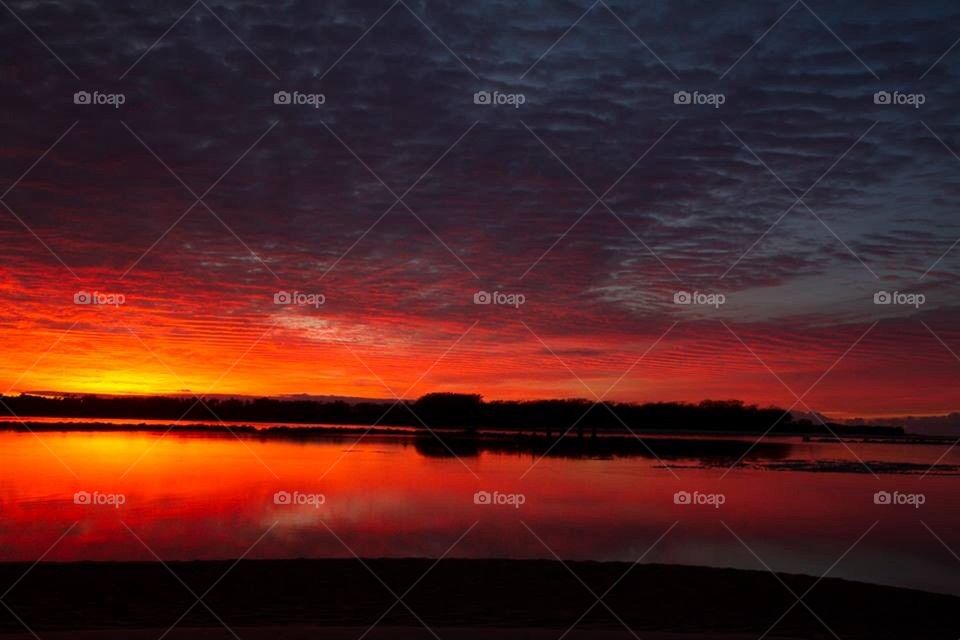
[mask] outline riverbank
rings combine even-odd
[[[31,630],[46,638],[134,638],[136,632],[169,628],[179,618],[180,638],[215,638],[226,633],[220,621],[240,630],[240,637],[301,638],[316,633],[316,628],[362,631],[380,618],[381,637],[421,638],[424,622],[444,638],[475,638],[473,630],[512,630],[496,637],[534,637],[548,629],[554,638],[575,624],[582,637],[624,637],[623,623],[645,638],[757,638],[779,619],[772,637],[807,638],[832,636],[823,623],[845,640],[860,638],[956,638],[960,627],[955,615],[960,603],[957,597],[835,579],[752,571],[683,566],[617,563],[498,560],[422,559],[321,560],[260,560],[158,563],[40,563],[31,569],[29,563],[0,563],[0,589],[15,585],[3,600]],[[0,633],[20,635],[27,631],[12,614],[0,608]],[[112,630],[116,633],[80,636],[78,630]],[[815,617],[789,593],[805,594],[804,602],[816,613]],[[616,616],[594,600],[610,589],[604,600]],[[412,586],[402,605],[392,606]],[[209,606],[197,605],[191,590]]]

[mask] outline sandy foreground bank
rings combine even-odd
[[[683,566],[585,562],[562,563],[542,560],[382,559],[262,560],[156,563],[24,563],[0,564],[0,594],[12,585],[0,608],[0,635],[31,638],[28,628],[44,640],[156,639],[173,626],[166,639],[236,638],[222,626],[227,624],[241,639],[359,638],[368,627],[377,623],[368,638],[436,638],[423,627],[424,623],[441,638],[559,638],[567,629],[576,628],[567,638],[632,638],[625,624],[645,640],[756,639],[773,627],[767,638],[903,639],[960,638],[960,598],[836,579],[752,571]]]

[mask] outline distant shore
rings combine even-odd
[[[21,417],[1,416],[0,430],[26,431],[107,432],[165,432],[172,431],[212,435],[233,433],[252,436],[301,438],[363,434],[388,436],[393,435],[413,435],[431,432],[468,437],[502,439],[516,436],[545,437],[552,440],[571,435],[583,440],[592,437],[634,439],[638,435],[654,437],[745,437],[761,435],[753,431],[730,429],[725,430],[676,428],[650,428],[627,432],[623,430],[599,430],[587,436],[573,429],[559,428],[510,428],[486,427],[466,429],[453,427],[434,427],[399,425],[385,425],[292,423],[255,424],[241,421],[231,422],[150,419],[146,421],[140,418],[112,418],[100,420],[96,418],[55,416],[39,416]],[[810,442],[852,442],[913,444],[941,444],[954,442],[955,438],[944,436],[928,436],[908,433],[894,434],[846,428],[834,435],[812,435],[805,430],[783,431],[767,434],[772,437],[798,437]]]
[[[568,562],[528,560],[393,559],[331,560],[242,560],[233,567],[232,561],[152,563],[40,563],[27,573],[28,563],[0,563],[0,585],[11,585],[26,572],[4,601],[40,637],[135,637],[133,633],[101,636],[55,635],[87,629],[168,629],[196,600],[170,571],[199,595],[216,584],[203,600],[220,619],[236,629],[271,628],[272,636],[240,633],[241,637],[306,638],[310,628],[349,628],[360,634],[396,602],[384,583],[398,596],[417,583],[403,600],[430,628],[460,630],[440,637],[479,638],[464,629],[514,629],[507,637],[528,637],[516,629],[550,630],[554,639],[578,620],[596,599],[578,578],[599,596],[617,582],[603,601],[642,638],[757,638],[790,608],[770,636],[780,638],[830,637],[822,623],[796,602],[787,587],[798,595],[812,589],[803,601],[843,639],[957,638],[960,597],[826,578],[818,582],[814,577],[751,571],[667,565],[631,565],[627,563]],[[598,631],[576,637],[625,637],[620,621],[599,604],[577,623],[577,629]],[[186,638],[215,638],[220,622],[202,605],[195,606],[178,625],[185,629],[208,629],[172,636]],[[396,629],[396,634],[373,637],[415,638],[422,626],[403,605],[397,605],[379,622],[383,630]],[[25,628],[13,617],[0,609],[0,634],[24,634]]]
[[[428,393],[415,400],[399,400],[390,404],[283,400],[269,397],[241,399],[140,396],[127,397],[79,396],[48,397],[32,395],[0,396],[0,412],[16,418],[57,417],[64,419],[112,420],[165,420],[175,423],[182,421],[293,425],[348,425],[362,428],[385,427],[538,433],[550,438],[569,429],[580,438],[606,434],[630,436],[634,433],[684,433],[697,432],[783,435],[897,437],[905,434],[903,427],[887,425],[852,425],[826,422],[818,416],[799,418],[785,408],[752,406],[736,400],[704,400],[698,403],[670,402],[637,403],[604,401],[596,402],[581,398],[517,401],[485,401],[480,394]]]

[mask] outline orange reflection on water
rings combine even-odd
[[[811,473],[738,470],[721,479],[724,469],[698,466],[694,460],[672,460],[677,477],[655,460],[641,458],[602,460],[544,458],[529,472],[534,456],[487,453],[462,459],[427,456],[407,437],[330,440],[306,443],[249,438],[117,433],[0,433],[0,560],[36,560],[72,525],[76,526],[45,558],[49,560],[154,560],[153,552],[165,560],[236,558],[250,550],[251,558],[386,556],[440,557],[473,523],[478,523],[450,555],[461,557],[528,557],[634,561],[675,522],[680,522],[644,561],[763,569],[726,528],[724,522],[776,570],[821,575],[874,521],[882,521],[831,574],[854,579],[960,593],[949,559],[920,523],[921,519],[949,540],[960,524],[956,476],[882,476],[880,481],[865,473]],[[926,494],[924,509],[877,506],[871,498],[879,488]],[[936,459],[943,451],[926,446],[897,450],[864,444],[858,452],[865,457]],[[722,508],[674,504],[675,491],[724,494]],[[794,455],[827,459],[851,456],[841,445],[796,444]],[[522,507],[474,504],[477,490],[525,495]],[[77,491],[123,496],[122,506],[73,503]],[[299,505],[274,503],[276,492],[324,497]],[[526,529],[527,525],[550,547],[550,551]],[[944,462],[959,462],[955,451]]]

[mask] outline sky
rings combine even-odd
[[[0,102],[0,392],[315,394],[410,399],[431,391],[477,392],[488,399],[562,397],[636,401],[734,399],[844,417],[943,413],[960,410],[957,271],[960,266],[960,128],[954,107],[960,97],[960,8],[951,3],[762,2],[380,2],[197,2],[174,3],[8,2],[0,12]]]

